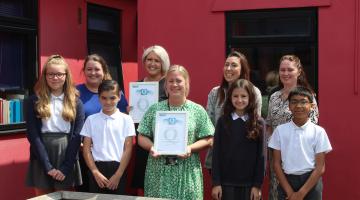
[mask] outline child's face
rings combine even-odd
[[[99,94],[99,99],[102,106],[103,113],[108,114],[106,115],[110,115],[114,113],[116,113],[115,112],[117,108],[116,106],[120,99],[115,89],[114,90],[104,91]]]
[[[46,81],[52,93],[56,94],[60,94],[63,92],[63,88],[66,78],[66,66],[57,64],[51,64],[47,66],[46,73]]]
[[[302,119],[304,120],[308,118],[310,113],[313,106],[313,105],[306,96],[298,95],[293,95],[289,101],[289,108],[292,113],[294,119]]]
[[[232,103],[235,108],[235,112],[239,115],[243,115],[245,114],[245,110],[249,103],[249,95],[247,91],[243,88],[235,88],[232,93],[231,99]]]

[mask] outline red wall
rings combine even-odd
[[[71,1],[39,0],[39,62],[41,67],[49,55],[54,54],[59,54],[66,58],[70,66],[75,81],[79,83],[83,81],[83,75],[80,73],[84,58],[87,54],[86,25],[86,5],[87,1],[81,0]],[[4,136],[0,136],[0,178],[0,184],[1,188],[0,193],[1,199],[25,199],[34,196],[33,190],[29,188],[25,187],[24,181],[29,157],[29,145],[24,134],[18,133],[14,135]],[[88,2],[119,9],[122,11],[121,25],[122,31],[119,37],[121,37],[122,61],[124,80],[124,84],[127,89],[128,82],[137,80],[137,55],[136,16],[137,2],[130,0],[92,0]],[[82,20],[80,24],[78,21],[78,11],[79,7],[82,11]]]
[[[319,8],[318,22],[319,40],[319,73],[318,77],[319,93],[320,125],[326,129],[334,149],[327,157],[326,171],[324,177],[324,199],[360,199],[360,191],[357,187],[360,183],[360,162],[356,155],[360,152],[359,145],[360,140],[357,115],[360,111],[360,98],[356,91],[359,87],[360,44],[359,40],[355,40],[355,20],[357,16],[357,28],[360,24],[359,3],[355,5],[356,0],[316,0],[312,1],[298,0],[289,1],[285,0],[212,0],[194,1],[190,0],[174,1],[160,0],[154,1],[138,0],[138,60],[143,49],[151,44],[159,44],[164,46],[169,52],[172,64],[182,64],[189,70],[191,78],[191,89],[189,98],[205,106],[208,92],[213,87],[219,84],[222,73],[222,68],[225,57],[225,20],[223,11],[271,8],[306,7],[311,6]],[[206,184],[205,195],[208,199],[210,182],[206,173]],[[140,68],[140,76],[144,75],[144,70]],[[360,30],[357,30],[357,37],[359,38]]]

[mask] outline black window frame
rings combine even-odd
[[[112,65],[117,67],[115,74],[111,72],[112,78],[117,81],[121,89],[124,91],[122,64],[121,59],[122,61],[121,52],[121,22],[122,12],[121,10],[96,4],[91,3],[87,3],[87,38],[88,54],[96,53],[102,56],[106,61],[109,67]],[[89,28],[89,21],[91,17],[91,13],[98,15],[103,15],[103,17],[110,18],[110,20],[114,22],[113,32],[109,31],[99,30]],[[95,50],[91,50],[91,45],[95,45],[100,44],[112,49],[117,52],[113,53],[114,56],[110,59],[106,57],[111,55],[103,55]]]
[[[0,32],[7,34],[11,34],[15,36],[23,37],[25,42],[24,43],[25,50],[24,63],[21,67],[23,74],[23,84],[18,88],[0,88],[0,97],[5,99],[9,95],[19,94],[24,96],[25,98],[29,95],[34,93],[33,91],[33,87],[38,77],[38,8],[38,0],[18,0],[13,3],[20,3],[23,7],[21,8],[23,12],[22,15],[12,14],[10,11],[3,7],[0,8]],[[22,132],[26,130],[26,123],[27,122],[23,121],[19,123],[4,124],[0,124],[0,135],[13,133],[17,133]]]
[[[318,9],[315,7],[310,7],[308,8],[297,8],[275,9],[253,10],[225,12],[226,22],[226,55],[232,51],[238,49],[246,49],[264,47],[286,48],[293,44],[295,48],[302,48],[307,46],[311,50],[310,55],[311,63],[313,63],[311,73],[307,73],[308,80],[312,79],[312,87],[317,94],[318,88],[318,16]],[[260,35],[248,35],[241,37],[234,37],[231,35],[233,31],[231,25],[233,20],[259,20],[268,18],[277,19],[275,18],[282,19],[285,17],[295,17],[302,18],[308,22],[308,34],[296,34]],[[251,66],[258,66],[259,58],[255,59],[255,61],[250,60],[247,55]],[[281,55],[278,55],[277,66],[278,66]],[[297,54],[294,52],[287,52],[287,54]],[[302,61],[306,59],[300,58]],[[305,71],[309,71],[309,69],[305,69]]]

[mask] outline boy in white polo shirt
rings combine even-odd
[[[275,130],[269,142],[268,146],[273,149],[273,165],[275,172],[280,184],[278,188],[279,200],[296,200],[300,199],[309,200],[322,200],[322,182],[321,177],[325,170],[325,154],[332,150],[327,134],[323,128],[313,123],[309,119],[309,114],[314,105],[312,93],[307,89],[303,87],[296,87],[288,94],[289,104],[289,108],[293,116],[292,121],[278,126]]]
[[[89,174],[89,191],[93,193],[124,194],[126,181],[125,170],[129,162],[131,156],[133,135],[135,137],[135,130],[133,121],[130,116],[122,113],[118,110],[116,106],[120,98],[119,86],[116,81],[110,80],[105,80],[100,85],[98,89],[99,99],[102,106],[101,112],[92,115],[87,118],[80,134],[84,136],[83,145],[83,156],[90,171]]]

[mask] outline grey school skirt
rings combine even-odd
[[[58,181],[54,179],[46,173],[40,161],[36,159],[30,159],[26,180],[26,185],[30,187],[34,187],[44,189],[58,189],[56,190],[68,189],[74,186],[81,185],[82,183],[82,179],[79,162],[78,160],[75,162],[73,170],[69,173],[63,181]],[[69,140],[68,134],[62,133],[43,133],[42,136],[43,142],[48,154],[50,162],[55,169],[59,169],[61,165],[65,158],[65,155]]]

